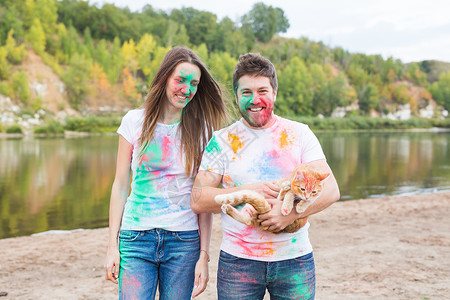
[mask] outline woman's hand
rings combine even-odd
[[[199,295],[206,289],[208,281],[209,281],[209,272],[208,268],[209,256],[207,252],[206,251],[202,251],[201,250],[199,259],[196,264],[195,271],[194,289],[193,290],[192,298],[194,298]]]
[[[120,254],[117,246],[113,247],[108,247],[107,255],[106,257],[105,272],[106,270],[105,276],[106,280],[109,280],[117,284],[118,282],[120,263]]]

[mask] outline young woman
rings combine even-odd
[[[109,225],[109,240],[106,265],[106,279],[119,283],[119,299],[154,299],[158,286],[160,299],[191,299],[205,290],[208,279],[208,252],[211,232],[212,216],[208,213],[195,215],[190,208],[190,200],[193,178],[199,167],[203,150],[212,135],[213,129],[221,128],[228,118],[220,89],[201,60],[194,52],[186,48],[176,47],[167,53],[159,69],[152,82],[146,101],[140,109],[132,110],[125,115],[118,130],[119,140],[116,173],[111,193]],[[131,191],[129,191],[131,174]]]

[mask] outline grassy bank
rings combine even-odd
[[[450,118],[440,120],[436,119],[414,118],[407,120],[393,120],[382,118],[356,117],[342,118],[330,118],[308,117],[288,117],[289,119],[304,123],[309,125],[311,129],[316,130],[388,130],[411,129],[426,129],[435,127],[442,128],[450,128]]]
[[[309,117],[287,116],[286,118],[303,123],[308,124],[312,130],[403,130],[416,129],[445,128],[450,129],[450,118],[442,119],[434,119],[414,118],[407,120],[393,120],[382,118],[356,117],[342,118],[329,118]],[[36,127],[33,131],[34,134],[47,135],[62,135],[65,131],[95,133],[114,133],[120,125],[121,117],[107,117],[91,116],[89,117],[79,117],[66,119],[64,123],[57,122],[56,120],[52,120],[43,125]],[[0,124],[0,132],[13,133],[19,133],[23,132],[19,125],[14,125],[10,127],[6,127]]]

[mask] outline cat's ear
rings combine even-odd
[[[297,180],[301,180],[306,177],[306,174],[304,173],[305,171],[298,170],[295,172],[294,179]]]
[[[318,179],[321,181],[325,180],[330,174],[331,173],[318,173]]]

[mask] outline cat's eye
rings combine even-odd
[[[307,190],[305,188],[301,188],[301,192],[302,190],[303,192]]]
[[[316,194],[318,192],[316,191],[312,191],[312,194]]]

